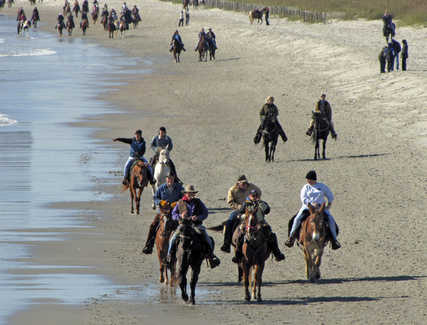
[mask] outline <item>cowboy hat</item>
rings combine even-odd
[[[194,185],[185,185],[184,188],[184,193],[198,193],[198,191],[196,191]]]

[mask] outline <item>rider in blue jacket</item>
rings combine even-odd
[[[121,142],[126,143],[130,145],[130,154],[124,168],[124,173],[123,184],[128,186],[129,182],[129,177],[130,169],[134,161],[137,159],[141,160],[148,165],[150,183],[153,184],[153,174],[152,167],[149,165],[147,160],[143,156],[146,150],[146,144],[144,139],[142,136],[142,131],[138,129],[135,133],[135,137],[131,138],[119,138],[113,139],[114,142],[118,141]]]

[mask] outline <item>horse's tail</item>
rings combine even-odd
[[[207,228],[209,230],[215,231],[218,232],[223,231],[223,230],[225,226],[227,221],[225,221],[223,222],[219,225]]]

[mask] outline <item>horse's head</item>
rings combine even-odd
[[[164,236],[166,236],[172,232],[175,228],[175,222],[172,218],[171,213],[172,209],[175,207],[176,203],[177,202],[175,202],[171,204],[165,200],[161,200],[159,204],[160,213],[161,217],[161,221],[162,227],[161,225],[162,231]]]
[[[148,179],[148,174],[147,176],[148,171],[148,168],[147,163],[146,163],[142,161],[138,161],[135,166],[134,169],[136,178],[137,178],[139,184],[143,184],[143,181]]]
[[[315,207],[310,204],[309,205],[310,216],[308,218],[310,225],[312,229],[312,240],[315,241],[319,241],[325,234],[325,217],[324,213],[325,207],[325,203],[323,203],[320,207],[320,208]]]
[[[245,214],[245,227],[246,233],[250,236],[255,232],[257,231],[259,227],[258,226],[256,213],[258,209],[257,205],[253,206],[251,206],[246,209]]]
[[[159,153],[159,163],[164,164],[166,164],[169,159],[169,151],[166,149],[161,149]]]

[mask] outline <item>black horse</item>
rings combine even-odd
[[[172,52],[174,57],[176,61],[176,63],[180,62],[180,54],[183,49],[183,48],[182,44],[175,39],[173,41]]]
[[[179,228],[176,247],[177,269],[178,269],[177,276],[177,284],[180,286],[182,299],[187,302],[189,298],[187,292],[187,278],[186,276],[190,266],[192,271],[190,285],[191,291],[190,300],[191,304],[195,305],[195,291],[202,263],[206,256],[207,249],[205,247],[201,236],[190,220],[183,220],[183,221]]]
[[[258,129],[256,134],[254,138],[254,143],[257,144],[259,143],[262,136],[265,150],[265,161],[268,162],[274,161],[274,156],[279,135],[282,137],[283,141],[287,142],[287,137],[285,133],[277,121],[267,117],[264,120],[261,125]]]
[[[327,140],[330,130],[330,124],[326,117],[322,113],[318,112],[313,112],[314,128],[311,136],[312,140],[315,145],[315,149],[314,160],[320,159],[320,140],[324,140],[323,141],[322,159],[326,159],[326,144]]]

